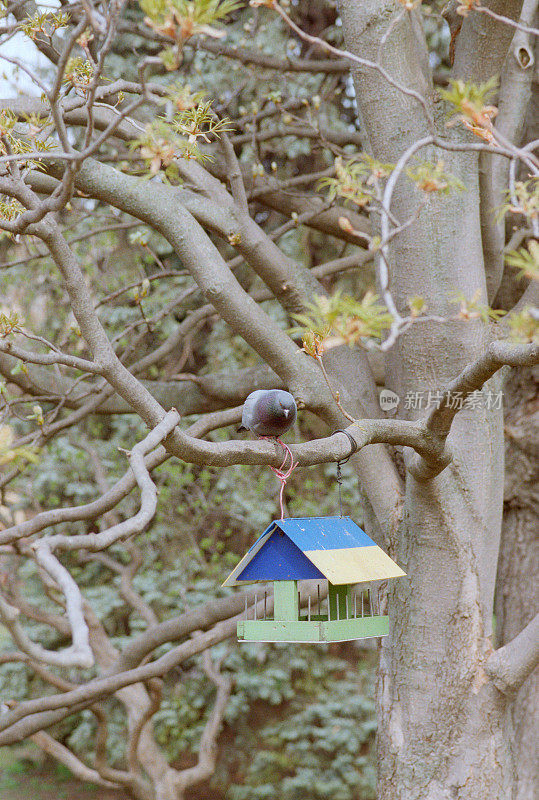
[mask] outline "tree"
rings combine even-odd
[[[2,102],[2,229],[12,237],[10,266],[50,257],[57,271],[46,289],[68,304],[72,319],[61,313],[45,337],[25,324],[14,309],[3,313],[0,368],[4,376],[3,487],[16,486],[62,432],[101,417],[135,414],[151,431],[129,449],[129,470],[108,488],[100,450],[87,443],[100,495],[91,502],[39,509],[30,517],[6,526],[0,536],[5,557],[36,563],[44,591],[65,607],[66,617],[31,606],[6,576],[0,614],[16,645],[2,660],[18,660],[55,689],[7,707],[0,718],[0,745],[31,737],[82,776],[129,789],[134,797],[173,800],[213,772],[216,740],[231,689],[230,678],[209,655],[209,648],[232,636],[246,596],[233,594],[163,622],[132,587],[140,555],[132,540],[152,522],[159,499],[151,471],[171,457],[196,466],[281,465],[281,449],[269,442],[207,435],[238,422],[244,397],[254,388],[284,386],[326,426],[325,434],[291,447],[300,467],[344,460],[350,453],[350,437],[333,433],[344,426],[358,447],[351,461],[365,497],[362,513],[368,533],[408,572],[387,594],[391,635],[381,645],[378,675],[378,796],[402,800],[531,797],[530,777],[517,769],[511,724],[527,725],[513,698],[536,666],[539,649],[536,618],[502,628],[508,639],[496,643],[492,623],[503,504],[503,417],[501,403],[503,367],[529,368],[537,364],[537,161],[526,115],[533,79],[536,2],[450,2],[441,18],[438,2],[348,2],[301,4],[146,0],[140,3],[62,3],[59,12],[41,12],[33,2],[10,3],[2,35],[5,42],[23,32],[51,62],[45,78],[23,56],[3,55],[31,79],[39,95]],[[172,769],[154,740],[151,721],[160,703],[160,677],[198,653],[205,653],[205,672],[217,691],[194,768]],[[118,651],[74,580],[78,563],[92,555],[122,576],[122,597],[144,620],[147,628]],[[82,242],[101,233],[135,227],[128,258],[147,258],[144,275],[108,289]],[[97,719],[96,758],[90,767],[45,731],[68,716],[88,707]],[[129,747],[127,769],[112,769],[105,758],[106,722],[100,701],[115,694],[128,715]],[[218,335],[220,320],[230,327],[243,369],[213,371],[211,336]],[[37,645],[17,619],[21,612],[60,631],[68,647]],[[364,275],[336,293],[331,276],[374,262],[378,298]],[[401,399],[396,417],[380,411],[375,378]],[[117,506],[136,488],[141,508],[125,515]],[[103,310],[132,290],[131,313]],[[132,561],[123,564],[114,547],[123,542]],[[69,523],[84,525],[51,535],[48,528]],[[188,428],[182,417],[200,415]],[[75,220],[84,232],[69,235]],[[155,648],[174,642],[163,655]]]

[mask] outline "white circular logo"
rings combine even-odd
[[[400,397],[396,393],[389,389],[382,389],[380,393],[379,399],[379,403],[381,408],[384,412],[389,412],[397,409],[400,401]]]

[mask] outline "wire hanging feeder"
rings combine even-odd
[[[351,457],[358,449],[358,444],[352,435],[347,431],[343,429],[339,429],[333,433],[342,433],[346,435],[349,440],[351,446],[351,450],[348,456],[344,459],[337,461],[336,480],[338,485],[339,501],[339,509],[340,517],[343,518],[342,501],[342,476],[341,465],[347,463]]]
[[[278,438],[262,436],[260,438],[280,444],[284,452],[284,458],[280,467],[276,468],[270,465],[270,468],[281,482],[280,493],[279,491],[280,514],[280,519],[284,520],[284,491],[286,484],[294,469],[298,466],[298,462],[294,461],[293,454],[288,446]],[[290,459],[290,465],[286,467],[289,457]]]

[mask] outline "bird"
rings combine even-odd
[[[296,419],[297,411],[296,403],[291,393],[278,389],[257,390],[249,394],[244,403],[242,413],[242,424],[239,430],[247,429],[257,436],[262,437],[279,437],[292,427]]]
[[[296,403],[291,393],[278,389],[270,390],[257,390],[249,394],[245,401],[242,411],[242,424],[237,431],[248,429],[256,436],[260,438],[273,438],[283,448],[284,454],[283,462],[279,468],[268,465],[280,481],[281,485],[279,496],[281,520],[284,516],[284,506],[283,501],[285,484],[297,465],[290,449],[279,437],[293,426],[297,413]],[[290,465],[286,467],[288,459],[290,459]]]

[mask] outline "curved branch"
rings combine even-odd
[[[507,644],[494,652],[487,661],[486,670],[500,692],[510,695],[515,694],[527,678],[539,663],[539,614],[534,617],[518,635]]]
[[[142,797],[151,796],[151,791],[145,778],[143,778],[139,769],[127,771],[111,768],[107,762],[107,754],[108,722],[105,710],[101,704],[96,703],[91,706],[90,709],[96,719],[97,727],[95,738],[95,767],[100,776],[104,779],[119,785],[128,787],[137,792]]]
[[[141,504],[140,509],[136,515],[111,527],[99,533],[68,536],[61,534],[48,537],[43,541],[50,550],[59,549],[68,550],[85,549],[94,551],[104,549],[119,540],[143,531],[153,518],[157,504],[157,489],[151,478],[145,463],[144,456],[170,434],[180,420],[177,410],[173,409],[167,413],[159,424],[140,442],[133,449],[129,455],[130,465],[140,490],[141,498]],[[38,554],[43,543],[34,545]]]
[[[506,342],[493,342],[488,347],[485,353],[472,364],[468,366],[451,382],[443,389],[443,395],[449,399],[456,394],[463,402],[474,392],[480,390],[487,381],[503,366],[532,366],[539,363],[539,345],[529,344],[514,344]],[[440,461],[436,464],[437,457],[433,458],[434,464],[426,464],[420,456],[412,458],[408,465],[409,471],[419,480],[426,480],[436,476],[447,465],[446,440],[455,416],[462,408],[461,404],[447,402],[433,409],[424,421],[425,430],[432,434],[434,446],[438,450]]]
[[[230,466],[235,464],[280,466],[282,462],[282,449],[277,445],[264,440],[213,442],[197,439],[177,427],[167,441],[167,448],[171,454],[190,463],[211,466]],[[357,421],[346,429],[357,441],[359,450],[367,445],[381,443],[410,446],[428,458],[432,448],[428,433],[424,431],[420,422],[394,419],[367,419]],[[299,466],[310,466],[342,460],[349,455],[350,447],[348,438],[334,435],[291,446],[290,448]]]
[[[41,365],[48,365],[59,364],[93,374],[102,375],[100,367],[88,360],[69,354],[57,352],[49,353],[45,354],[27,351],[8,341],[4,342],[0,341],[0,352],[11,355],[16,358],[25,363],[31,363]]]
[[[94,662],[93,654],[89,644],[89,634],[88,627],[84,618],[81,591],[69,573],[57,560],[43,543],[36,553],[36,560],[45,571],[59,586],[65,597],[67,614],[71,630],[72,640],[72,645],[61,651],[48,650],[32,641],[18,621],[19,610],[11,605],[0,596],[0,618],[21,650],[36,661],[62,666],[68,666],[91,667]]]
[[[539,363],[539,344],[515,344],[507,342],[493,342],[488,347],[485,353],[475,362],[467,367],[443,391],[451,394],[461,391],[465,399],[474,391],[481,389],[485,382],[490,378],[502,367],[506,365],[513,367],[532,366]],[[438,435],[447,436],[453,419],[459,410],[442,406],[438,408],[434,408],[425,421],[427,429]]]
[[[219,665],[212,662],[209,651],[205,651],[203,661],[205,673],[216,688],[216,698],[202,734],[199,747],[197,764],[187,769],[181,770],[174,781],[181,797],[187,788],[203,781],[210,777],[215,769],[217,750],[217,740],[231,692],[232,686],[232,679],[227,675],[222,674],[219,670]]]
[[[348,59],[351,64],[374,70],[396,91],[413,99],[419,104],[425,115],[429,128],[434,129],[434,123],[430,101],[419,92],[394,79],[379,62],[361,57],[351,51],[337,48],[316,36],[310,35],[297,26],[282,7],[277,3],[272,6],[291,29],[302,39],[310,44],[319,46],[324,51],[339,57]]]
[[[243,609],[240,613],[217,624],[210,630],[182,643],[151,663],[124,672],[105,675],[77,689],[64,693],[21,702],[14,708],[0,715],[0,746],[17,742],[34,732],[50,725],[81,709],[88,707],[98,699],[109,696],[125,686],[162,676],[176,666],[235,634],[238,621],[243,618]],[[257,614],[262,615],[265,601],[268,614],[273,610],[273,597],[267,597],[266,601],[262,598],[257,604]],[[305,592],[302,602],[307,602],[309,594]],[[313,589],[311,601],[316,597]]]
[[[251,605],[257,587],[249,587],[244,592],[232,594],[226,597],[217,599],[150,627],[126,645],[116,662],[110,669],[111,674],[119,673],[130,670],[136,667],[159,646],[169,642],[177,641],[187,636],[194,631],[209,629],[213,625],[241,613],[244,609],[246,600]]]
[[[105,788],[117,788],[117,784],[104,779],[100,775],[98,771],[90,767],[80,760],[72,751],[43,731],[41,731],[33,734],[30,738],[39,748],[65,766],[69,769],[71,773],[84,782],[90,782]]]
[[[284,388],[284,384],[268,366],[259,366],[234,371],[218,372],[201,376],[187,376],[180,379],[159,381],[141,380],[142,384],[163,407],[176,407],[182,416],[218,411],[243,402],[249,393],[257,389]],[[30,395],[50,395],[52,400],[61,398],[65,408],[79,408],[87,399],[89,390],[76,387],[73,381],[31,364],[24,373],[11,374],[17,362],[13,356],[2,353],[0,348],[0,372],[6,379],[8,383],[15,384]],[[170,336],[148,356],[129,366],[129,370],[136,373],[145,369],[149,364],[161,359],[176,349],[184,339],[184,331],[188,326],[182,322]],[[104,400],[94,412],[102,415],[132,413],[132,408],[122,397],[116,395]],[[207,306],[192,313],[185,322],[200,314]],[[341,266],[336,262],[332,262],[337,269]]]
[[[526,25],[522,19],[518,22],[506,16],[496,13],[487,6],[483,6],[475,5],[472,10],[474,12],[487,14],[489,16],[493,19],[508,25],[513,28],[517,29],[518,32],[535,36],[539,36],[539,29]]]
[[[89,644],[89,633],[82,606],[82,598],[79,588],[69,573],[52,554],[52,550],[57,548],[70,549],[82,548],[91,549],[102,549],[121,538],[142,531],[154,516],[157,502],[157,490],[150,476],[144,460],[146,453],[158,445],[171,431],[180,419],[177,411],[173,410],[166,415],[158,426],[141,442],[134,447],[129,458],[131,468],[141,492],[141,508],[135,516],[100,533],[70,537],[62,535],[51,536],[32,545],[37,562],[60,587],[65,597],[67,614],[72,634],[73,644],[62,652],[48,651],[31,641],[17,620],[19,611],[0,597],[0,615],[21,650],[36,660],[64,666],[74,665],[88,667],[94,664],[93,654]]]
[[[30,536],[48,527],[66,522],[70,522],[94,519],[104,515],[116,506],[122,499],[128,495],[137,484],[133,471],[130,467],[122,478],[99,498],[89,503],[73,507],[53,509],[38,513],[32,518],[7,528],[0,532],[0,545],[5,545]],[[206,415],[195,423],[188,429],[188,433],[193,436],[203,436],[218,427],[238,422],[241,418],[241,407]],[[144,456],[145,469],[151,471],[166,461],[170,456],[163,446],[159,446],[152,452]]]
[[[132,542],[128,542],[125,546],[131,557],[130,563],[125,567],[116,562],[111,558],[107,560],[109,567],[118,573],[120,577],[119,594],[140,616],[149,626],[158,624],[158,619],[150,604],[144,600],[142,596],[133,588],[133,577],[142,565],[143,561],[142,553],[136,548]]]
[[[149,684],[150,701],[146,709],[139,717],[134,728],[131,732],[127,756],[127,759],[131,772],[135,774],[140,771],[140,766],[137,755],[142,732],[145,726],[159,709],[162,701],[162,682],[154,678]]]
[[[149,184],[123,174],[112,168],[88,159],[77,174],[77,184],[82,190],[127,212],[151,225],[168,240],[206,297],[220,315],[280,376],[289,386],[303,374],[314,376],[314,365],[310,365],[306,357],[298,356],[298,349],[290,339],[243,289],[227,267],[220,254],[193,216],[178,201],[182,193],[172,193],[165,187],[155,183]]]

